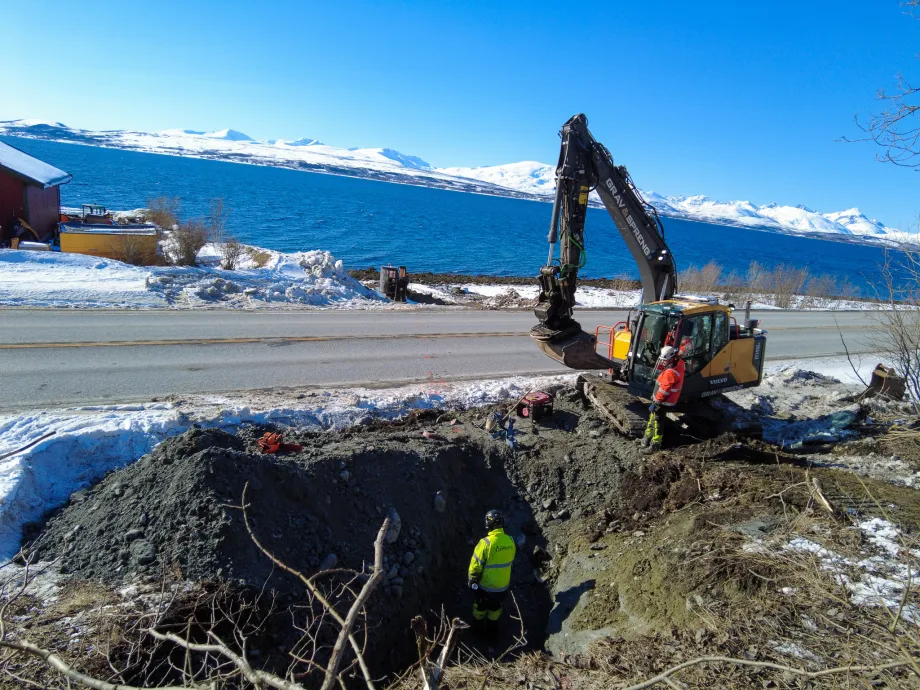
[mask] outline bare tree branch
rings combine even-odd
[[[76,670],[64,661],[61,657],[49,650],[41,648],[27,641],[14,642],[1,640],[0,647],[26,653],[39,658],[69,680],[93,690],[144,690],[136,686],[112,683],[91,677]],[[163,686],[158,690],[186,690],[190,688],[205,690],[212,685],[197,685]]]
[[[912,662],[908,660],[896,661],[874,665],[856,665],[836,667],[813,672],[799,668],[770,662],[754,661],[730,657],[718,656],[707,656],[689,660],[672,667],[652,678],[626,687],[620,690],[644,690],[660,683],[667,683],[669,677],[681,670],[696,665],[704,663],[726,663],[735,665],[769,669],[791,673],[812,679],[843,673],[872,672],[910,666]]]
[[[335,683],[347,639],[351,636],[351,631],[354,626],[358,616],[363,610],[366,603],[383,576],[383,549],[385,537],[389,528],[390,518],[385,518],[375,541],[375,559],[371,574],[348,613],[343,624],[333,649],[325,680],[320,690],[329,690]],[[362,655],[356,651],[358,658]]]

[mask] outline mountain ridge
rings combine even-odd
[[[0,120],[0,133],[6,135],[172,155],[206,158],[319,172],[539,201],[551,201],[555,184],[555,166],[532,160],[494,166],[434,168],[423,159],[388,148],[343,148],[330,146],[311,138],[258,141],[239,131],[228,128],[212,132],[184,129],[170,129],[155,133],[122,130],[100,131],[74,129],[57,122],[38,120]],[[822,214],[804,205],[788,206],[772,203],[759,206],[744,200],[722,202],[703,195],[669,196],[646,190],[642,196],[663,216],[745,228],[874,244],[920,241],[916,236],[891,228],[863,214],[856,207]],[[599,198],[592,191],[592,206],[601,206]]]

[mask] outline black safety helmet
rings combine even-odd
[[[491,530],[504,527],[505,519],[501,511],[492,509],[485,514],[485,526],[487,530]]]

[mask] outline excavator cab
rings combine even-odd
[[[602,343],[607,349],[601,352],[613,362],[610,371],[613,378],[627,384],[631,395],[649,400],[661,369],[659,354],[664,345],[676,347],[685,364],[685,380],[680,402],[702,399],[724,391],[759,385],[763,371],[766,335],[761,329],[749,326],[740,328],[731,314],[731,307],[719,304],[716,300],[675,299],[640,306],[634,318],[625,324],[625,329],[612,329],[612,338]]]

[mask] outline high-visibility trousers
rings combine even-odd
[[[661,445],[663,441],[663,436],[657,410],[650,413],[649,419],[644,434],[645,438],[650,438],[653,445]]]
[[[473,616],[474,620],[482,620],[487,619],[491,621],[498,621],[503,613],[502,605],[507,592],[487,592],[481,589],[473,591]]]

